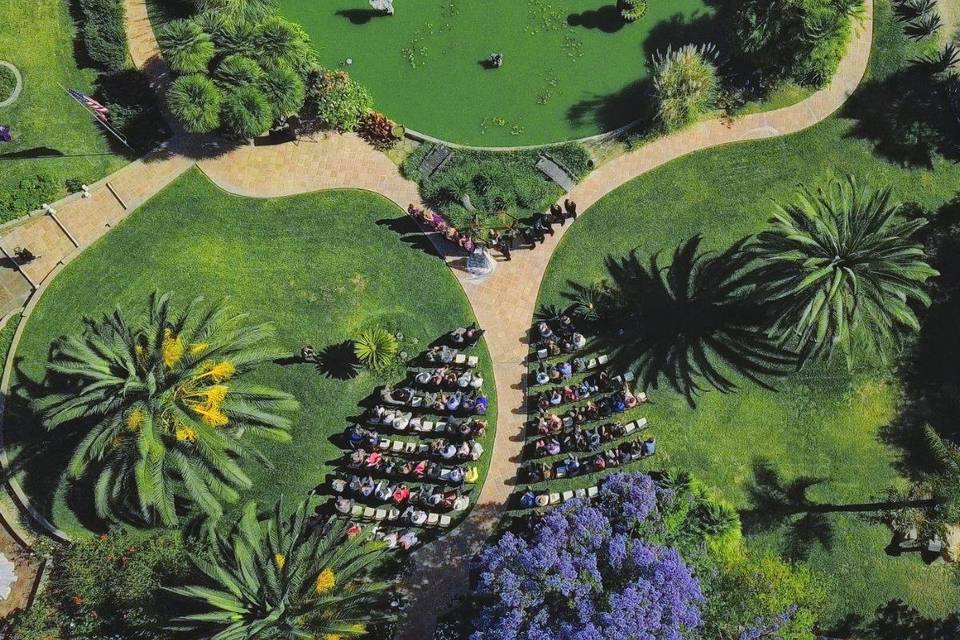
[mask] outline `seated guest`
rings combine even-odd
[[[409,499],[411,492],[409,488],[405,485],[401,484],[393,491],[392,498],[393,502],[397,505],[401,505]]]
[[[535,374],[535,379],[537,384],[540,385],[546,384],[550,379],[550,377],[546,370],[546,366],[541,365]]]
[[[527,488],[527,490],[521,495],[520,502],[521,507],[526,508],[531,508],[536,505],[536,496],[531,489]]]
[[[572,365],[568,362],[562,362],[557,366],[560,372],[563,380],[567,380],[572,377],[573,373]]]
[[[577,349],[581,349],[585,346],[586,342],[585,337],[581,334],[575,332],[572,337],[572,342],[576,350]]]
[[[650,438],[642,443],[642,447],[641,451],[642,455],[647,456],[653,455],[655,453],[656,445],[654,438]]]

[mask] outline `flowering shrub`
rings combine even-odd
[[[398,138],[394,132],[394,123],[384,115],[375,111],[370,111],[363,118],[360,123],[357,131],[361,137],[375,147],[381,149],[388,148],[394,144]]]
[[[309,108],[315,113],[316,118],[328,128],[340,131],[354,131],[360,124],[362,119],[372,108],[372,98],[364,87],[351,79],[346,72],[322,70],[310,79],[307,92]]]
[[[701,624],[700,607],[703,597],[699,583],[676,550],[644,539],[640,534],[646,530],[663,529],[664,523],[657,504],[672,500],[674,491],[658,486],[648,475],[612,475],[594,505],[576,500],[548,514],[527,538],[509,533],[479,556],[479,594],[484,602],[470,640],[546,640],[572,638],[587,640],[626,640],[636,638],[652,640],[677,640]]]

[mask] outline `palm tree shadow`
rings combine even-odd
[[[825,630],[825,635],[831,637],[860,637],[878,640],[954,640],[960,636],[960,614],[954,613],[941,618],[930,618],[897,598],[878,607],[872,620],[866,621],[860,614],[851,614],[833,624],[829,629]]]
[[[750,256],[743,250],[748,239],[741,240],[720,254],[700,253],[699,248],[701,237],[695,236],[676,247],[670,267],[660,267],[658,253],[642,263],[635,250],[623,259],[608,258],[606,264],[613,293],[611,308],[604,313],[597,335],[598,343],[610,352],[613,365],[618,371],[634,370],[643,386],[655,388],[663,381],[686,398],[692,408],[696,399],[708,386],[725,393],[737,389],[736,377],[741,377],[772,391],[771,379],[781,377],[796,369],[796,355],[787,351],[768,335],[769,318],[767,306],[750,278]]]
[[[800,476],[788,482],[783,479],[769,460],[757,456],[753,462],[753,481],[746,489],[752,508],[740,512],[744,533],[753,534],[768,532],[786,526],[781,551],[785,557],[795,561],[806,560],[814,546],[819,545],[828,550],[832,547],[834,536],[833,526],[825,512],[814,511],[815,505],[806,494],[812,487],[825,483],[829,479],[809,476]]]
[[[343,381],[355,378],[359,372],[360,364],[355,355],[353,341],[347,340],[340,343],[328,345],[318,355],[317,368],[325,377]]]

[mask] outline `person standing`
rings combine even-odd
[[[568,198],[564,202],[564,207],[566,211],[567,215],[575,219],[577,218],[577,204]]]
[[[563,210],[559,204],[555,203],[550,206],[550,213],[552,218],[552,222],[559,222],[562,227],[565,222],[565,218]]]

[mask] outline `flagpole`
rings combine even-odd
[[[100,116],[81,101],[71,94],[69,90],[61,84],[57,83],[60,88],[63,89],[72,100],[77,103],[89,113],[100,124],[105,128],[120,142],[130,150],[136,152],[136,150],[131,147],[123,136],[116,131]]]

